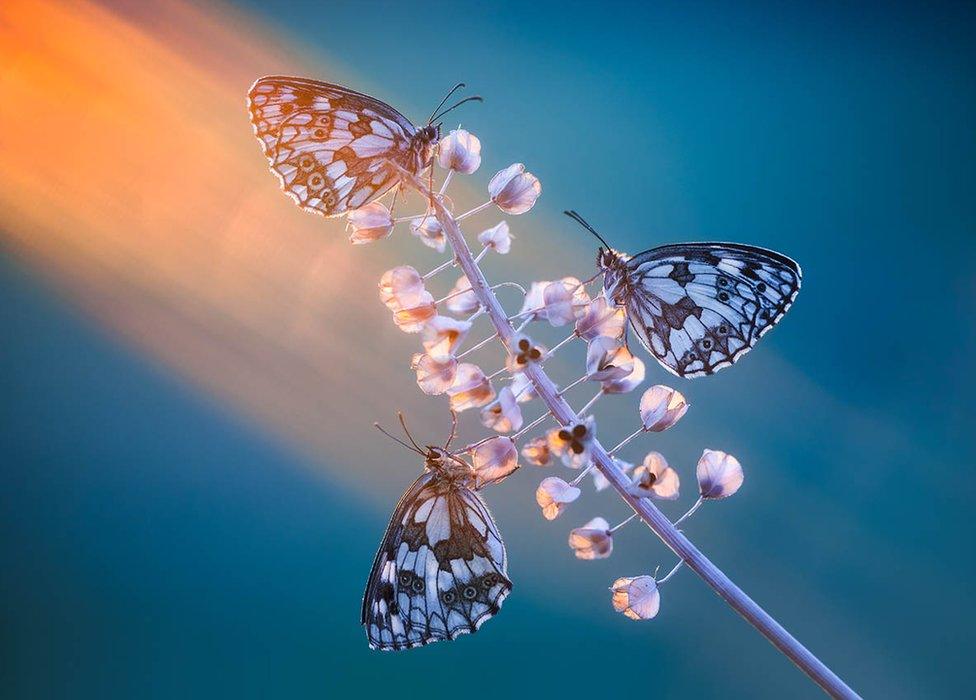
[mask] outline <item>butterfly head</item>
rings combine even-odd
[[[447,450],[438,446],[428,445],[426,448],[425,469],[434,472],[445,478],[453,480],[468,479],[472,474],[472,469],[467,463]]]

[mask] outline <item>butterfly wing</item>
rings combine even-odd
[[[364,205],[382,194],[399,181],[395,171],[386,164],[391,161],[412,170],[410,145],[416,129],[405,117],[388,105],[371,97],[340,86],[308,79],[280,76],[268,76],[255,81],[248,94],[248,106],[254,131],[262,145],[272,170],[279,178],[282,188],[304,210],[332,217]]]
[[[709,375],[732,364],[751,349],[762,335],[776,325],[793,303],[801,285],[801,270],[795,261],[774,251],[733,243],[689,243],[661,246],[636,256],[627,262],[630,285],[625,304],[632,327],[643,345],[666,369],[679,376],[688,378]]]
[[[430,472],[425,472],[407,491],[397,505],[374,561],[364,596],[361,619],[371,648],[383,650],[407,649],[473,632],[497,612],[512,586],[507,576],[506,552],[501,537],[484,501],[472,490],[458,486]]]

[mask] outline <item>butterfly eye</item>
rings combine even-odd
[[[465,599],[470,601],[474,599],[477,595],[477,591],[475,587],[468,585],[463,590],[462,594]]]

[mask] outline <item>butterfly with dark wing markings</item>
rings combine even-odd
[[[486,504],[476,491],[484,486],[470,465],[444,448],[429,446],[422,449],[411,439],[412,446],[400,443],[425,457],[425,472],[412,484],[398,502],[372,565],[362,604],[361,619],[371,649],[399,650],[412,648],[474,632],[497,612],[512,588],[512,582],[508,579],[505,546]]]
[[[799,265],[788,257],[774,251],[742,244],[717,242],[683,243],[659,246],[632,257],[614,250],[576,212],[566,212],[599,238],[605,247],[598,252],[598,266],[604,276],[604,293],[609,301],[625,308],[630,324],[641,343],[665,369],[680,377],[691,378],[710,375],[734,363],[755,346],[756,342],[783,318],[799,292],[802,274]]]
[[[436,109],[425,127],[419,129],[394,108],[377,99],[341,86],[304,78],[281,76],[266,76],[257,80],[249,89],[247,104],[254,131],[282,188],[303,210],[332,217],[366,205],[400,183],[399,167],[416,176],[431,164],[435,146],[440,136],[440,125],[432,122],[458,105],[480,97],[468,97],[437,115]],[[439,105],[438,110],[453,92],[464,84],[458,84]]]

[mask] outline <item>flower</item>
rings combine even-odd
[[[567,483],[563,479],[556,477],[548,477],[541,482],[536,492],[536,501],[541,508],[544,517],[548,520],[554,520],[560,515],[568,504],[576,500],[581,493],[580,489]]]
[[[453,313],[461,315],[468,315],[473,313],[478,310],[480,304],[475,294],[472,290],[470,282],[465,275],[461,275],[449,293],[446,303],[447,308]]]
[[[589,341],[599,336],[604,336],[617,339],[623,339],[626,325],[626,316],[623,307],[610,306],[604,296],[601,295],[592,300],[581,317],[577,320],[575,328],[577,335]]]
[[[530,401],[536,397],[535,389],[530,379],[523,373],[516,373],[513,377],[511,384],[512,391],[518,403],[522,403]]]
[[[550,283],[543,289],[543,303],[545,307],[545,317],[553,327],[560,327],[567,323],[574,322],[584,314],[590,302],[589,295],[579,280],[573,277],[567,277]]]
[[[516,215],[525,213],[533,207],[542,190],[540,181],[533,175],[525,171],[524,164],[516,163],[493,175],[489,183],[488,191],[492,201],[503,211],[509,214]]]
[[[412,356],[411,368],[415,370],[417,375],[417,384],[426,395],[440,395],[445,393],[455,380],[459,363],[454,357],[448,357],[441,359],[436,359],[425,353],[419,353]]]
[[[612,552],[613,546],[612,532],[607,521],[601,517],[596,517],[582,527],[571,530],[568,541],[577,558],[585,560],[603,559],[609,557]]]
[[[535,345],[529,337],[525,336],[520,336],[515,339],[513,348],[508,358],[506,365],[510,372],[516,373],[522,371],[530,364],[541,361],[545,357],[546,349],[540,345]]]
[[[596,432],[595,418],[589,415],[581,422],[574,425],[554,429],[547,433],[547,437],[551,451],[560,457],[564,465],[571,468],[579,468],[590,461],[590,452]]]
[[[622,378],[607,380],[602,383],[602,389],[604,393],[611,394],[619,394],[628,393],[634,389],[642,383],[645,377],[645,366],[643,362],[640,358],[632,356],[633,364],[633,368],[629,374]]]
[[[462,363],[458,365],[455,379],[452,385],[446,391],[450,398],[450,406],[452,410],[459,412],[474,407],[480,407],[488,403],[496,396],[490,382],[479,367],[470,363]]]
[[[642,465],[637,467],[633,475],[630,491],[633,495],[645,498],[650,497],[668,500],[676,500],[679,495],[679,478],[677,472],[669,466],[666,460],[660,453],[651,452],[646,455]]]
[[[506,386],[499,391],[497,400],[493,403],[486,406],[481,410],[481,420],[485,427],[493,429],[498,432],[505,433],[520,429],[523,423],[522,414],[511,388]]]
[[[394,312],[394,321],[401,330],[407,333],[419,333],[429,321],[435,317],[437,313],[435,302],[429,292],[423,291],[413,305],[407,308],[402,308]]]
[[[493,437],[481,444],[472,451],[472,461],[476,479],[476,488],[480,489],[487,485],[499,483],[512,473],[518,468],[518,455],[516,447],[512,439],[507,437]]]
[[[705,449],[697,465],[697,475],[701,497],[705,499],[721,499],[732,495],[738,491],[744,480],[744,474],[740,463],[736,458],[722,451]]]
[[[449,317],[438,315],[427,322],[423,329],[422,336],[422,344],[427,353],[433,357],[442,360],[453,355],[469,332],[472,324],[466,321],[459,321]]]
[[[479,139],[468,131],[460,129],[450,131],[448,135],[442,138],[438,145],[438,163],[442,168],[452,170],[466,174],[472,174],[478,169],[481,163],[481,144]]]
[[[546,318],[546,310],[543,296],[545,289],[550,283],[550,281],[532,282],[529,290],[526,294],[522,306],[518,315],[527,321],[533,321]]]
[[[641,398],[639,410],[644,429],[653,432],[660,432],[666,430],[676,424],[688,409],[688,405],[683,395],[675,389],[662,385],[655,385],[646,390]]]
[[[618,578],[611,587],[612,594],[612,603],[615,610],[622,613],[632,620],[646,620],[655,617],[658,613],[660,605],[660,597],[656,581],[652,576],[642,575],[643,576]]]
[[[373,202],[363,207],[350,211],[347,218],[347,225],[352,228],[353,232],[349,239],[354,244],[363,244],[388,237],[392,232],[394,224],[392,217],[386,206],[379,202]]]
[[[512,237],[510,233],[509,227],[506,221],[501,221],[499,224],[482,232],[478,236],[478,241],[484,246],[492,249],[496,252],[503,255],[510,251]]]
[[[413,266],[399,266],[386,271],[382,276],[379,283],[380,296],[381,300],[390,310],[395,312],[405,308],[415,307],[426,291],[422,277]]]
[[[603,472],[598,469],[592,469],[592,475],[595,489],[599,492],[605,490],[610,484],[609,480],[604,476]],[[634,465],[615,457],[611,458],[615,466],[625,475],[634,469]]]
[[[622,379],[630,375],[634,368],[634,357],[621,341],[603,336],[599,336],[588,344],[586,364],[588,380],[603,382]]]
[[[440,224],[433,212],[429,211],[422,216],[411,219],[410,226],[411,232],[416,236],[427,246],[434,249],[439,253],[443,253],[446,247],[446,237]]]
[[[551,453],[548,441],[545,437],[536,437],[525,444],[522,449],[521,454],[529,463],[538,466],[547,466],[551,459]]]

